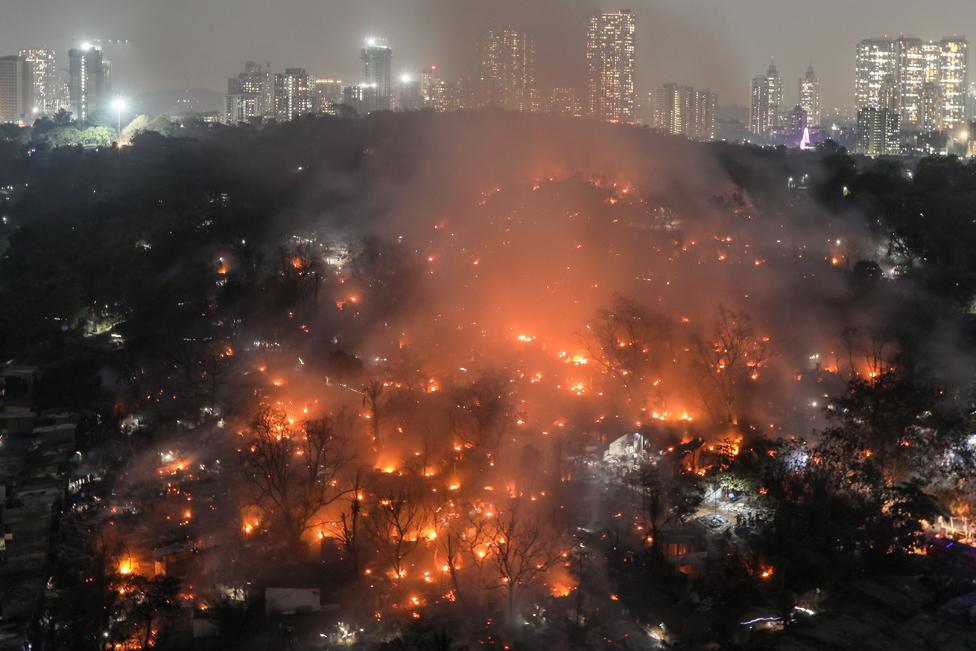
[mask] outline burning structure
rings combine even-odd
[[[162,647],[180,638],[180,616],[224,623],[182,627],[227,636],[246,608],[262,599],[267,618],[292,616],[278,627],[280,636],[320,636],[334,646],[377,643],[428,624],[449,627],[461,639],[493,649],[524,640],[560,647],[578,633],[590,648],[650,648],[694,634],[664,597],[644,596],[627,574],[663,573],[696,594],[713,590],[717,563],[755,606],[770,607],[772,588],[788,571],[776,568],[776,498],[786,504],[810,466],[829,467],[838,449],[880,471],[890,487],[913,477],[901,453],[943,431],[924,401],[903,421],[874,426],[877,410],[854,419],[856,391],[897,398],[906,355],[938,361],[945,352],[923,342],[911,351],[887,326],[897,313],[906,261],[888,253],[857,211],[830,211],[829,151],[796,153],[788,170],[769,166],[752,150],[699,145],[610,125],[490,114],[377,116],[350,129],[341,120],[286,124],[272,134],[286,144],[252,141],[290,172],[284,178],[259,169],[257,187],[209,193],[192,230],[207,233],[143,289],[164,307],[165,330],[148,315],[154,301],[124,288],[108,302],[128,317],[93,337],[111,337],[112,409],[129,449],[92,536],[98,536],[111,617],[102,631],[119,648]],[[842,448],[821,447],[816,432],[845,417],[865,432]],[[957,367],[928,363],[941,386],[963,386]],[[137,256],[158,256],[168,236],[160,231],[149,248],[130,246]],[[275,199],[271,216],[253,209],[263,191]],[[953,440],[937,447],[947,460],[963,453]],[[186,296],[169,294],[173,277],[185,279]],[[823,199],[791,182],[804,175]],[[886,444],[864,448],[874,434]]]

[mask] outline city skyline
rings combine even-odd
[[[189,88],[223,89],[227,72],[246,60],[273,61],[276,69],[302,66],[313,76],[358,79],[362,63],[348,53],[358,50],[364,36],[382,36],[397,53],[393,66],[394,78],[405,72],[418,76],[428,64],[438,64],[446,79],[477,75],[478,51],[469,47],[486,26],[508,27],[531,34],[536,42],[537,85],[542,89],[571,86],[585,87],[585,63],[579,46],[585,39],[587,20],[594,11],[627,8],[627,3],[544,1],[531,7],[508,1],[484,7],[466,1],[451,3],[435,0],[344,2],[315,6],[294,0],[273,29],[257,29],[268,10],[248,0],[235,4],[235,12],[217,11],[211,6],[193,8],[193,22],[178,20],[176,8],[144,7],[134,9],[115,0],[95,0],[84,8],[53,0],[27,6],[26,0],[12,0],[15,19],[0,24],[0,40],[8,44],[9,54],[46,44],[62,54],[85,39],[128,40],[130,44],[108,49],[117,85],[133,94]],[[976,24],[976,9],[959,0],[948,1],[937,13],[910,6],[872,0],[848,7],[832,1],[810,15],[763,0],[723,7],[701,0],[630,3],[637,19],[637,90],[640,95],[670,80],[714,90],[726,104],[749,105],[749,79],[773,59],[785,81],[798,79],[812,63],[823,81],[822,100],[824,110],[853,104],[854,71],[849,63],[856,43],[865,38],[901,33],[938,40]],[[795,83],[788,83],[784,104],[793,105]],[[833,42],[851,44],[849,48],[822,48],[828,35]],[[180,35],[180,48],[170,48],[174,32]],[[674,56],[685,48],[695,56]]]

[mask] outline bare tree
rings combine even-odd
[[[519,598],[523,591],[536,584],[549,569],[568,558],[564,529],[552,518],[547,518],[536,508],[516,496],[487,523],[484,533],[490,549],[488,557],[500,585],[505,588],[507,613],[510,624],[514,624]]]
[[[587,326],[587,345],[590,358],[630,391],[642,391],[648,383],[652,385],[661,373],[663,365],[671,356],[671,323],[665,316],[651,312],[646,307],[631,299],[615,295],[612,307],[598,311],[596,316]]]
[[[383,382],[374,379],[366,383],[362,389],[363,405],[368,411],[370,419],[370,426],[372,438],[372,445],[377,449],[381,446],[380,433],[380,421],[382,409],[381,402],[385,387]]]
[[[506,424],[511,422],[512,405],[509,394],[508,380],[504,375],[486,373],[470,384],[458,390],[452,417],[454,428],[460,438],[468,443],[476,446],[490,455],[497,449]]]
[[[350,491],[347,496],[348,508],[341,513],[339,535],[355,572],[359,572],[359,522],[365,497],[365,484],[362,471],[357,468]]]
[[[343,442],[337,432],[337,424],[345,420],[342,414],[306,421],[296,428],[282,410],[266,405],[259,410],[246,434],[247,444],[243,452],[243,473],[251,487],[253,502],[284,532],[287,545],[298,547],[303,534],[310,528],[317,514],[343,494],[336,486],[336,478],[345,462],[342,452]]]
[[[697,367],[700,372],[700,388],[706,406],[717,420],[737,424],[742,400],[747,386],[759,377],[759,371],[768,360],[768,338],[757,336],[753,329],[749,315],[744,312],[734,312],[720,305],[718,315],[711,338],[697,340]]]
[[[406,575],[406,560],[416,549],[424,539],[424,530],[429,521],[430,511],[425,503],[421,483],[417,477],[396,477],[397,481],[386,488],[378,491],[375,500],[371,503],[365,523],[375,543],[377,552],[392,572],[394,583],[398,584]]]

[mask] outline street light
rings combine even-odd
[[[121,117],[122,113],[127,107],[127,102],[125,98],[121,97],[117,97],[112,100],[111,106],[117,112],[117,137],[121,142]]]

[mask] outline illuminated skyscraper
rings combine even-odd
[[[717,95],[707,90],[694,88],[673,83],[669,83],[661,86],[652,93],[653,115],[653,126],[660,131],[675,135],[682,135],[695,140],[710,140],[715,137],[717,102]]]
[[[552,89],[548,102],[547,111],[555,115],[570,117],[580,117],[582,112],[577,97],[576,89],[572,87],[556,87]]]
[[[0,122],[30,123],[32,121],[34,104],[33,97],[33,80],[31,64],[20,56],[6,56],[0,58]]]
[[[302,68],[287,68],[284,73],[276,74],[274,78],[274,111],[275,117],[279,122],[289,121],[295,118],[312,112],[312,104],[309,74]]]
[[[315,112],[334,114],[336,110],[336,105],[341,102],[343,88],[341,79],[316,79],[313,84],[312,95],[312,107]]]
[[[69,50],[69,83],[70,109],[75,119],[86,120],[96,115],[101,111],[107,111],[111,89],[110,80],[110,63],[103,59],[101,48],[86,43],[80,48]]]
[[[226,120],[230,123],[248,122],[265,117],[271,117],[274,113],[274,88],[273,77],[270,71],[270,65],[263,66],[253,61],[247,61],[243,72],[228,80],[228,93],[226,103],[228,115]]]
[[[517,111],[538,110],[538,101],[535,88],[534,67],[534,45],[525,33],[509,29],[502,30],[490,30],[482,34],[480,49],[480,80],[486,105]]]
[[[392,49],[386,45],[381,45],[374,39],[370,38],[366,40],[366,44],[361,51],[361,57],[364,67],[364,73],[363,86],[375,88],[375,98],[365,106],[368,113],[377,110],[388,110],[392,108],[392,88],[391,79]]]
[[[783,87],[782,80],[775,65],[771,63],[766,74],[755,77],[752,84],[749,132],[762,137],[769,137],[779,122],[783,98]]]
[[[444,80],[440,79],[437,66],[432,64],[425,69],[421,76],[420,89],[423,100],[424,106],[432,110],[440,112],[447,110],[445,94],[445,85]]]
[[[41,114],[52,114],[57,111],[61,104],[55,54],[54,50],[46,48],[20,50],[20,56],[30,64],[32,72],[33,97],[34,109]]]
[[[953,130],[961,127],[965,124],[966,112],[966,92],[968,85],[968,43],[964,37],[944,38],[940,43],[939,74],[940,101],[944,107],[944,112],[942,118],[942,128],[946,130]]]
[[[819,127],[821,120],[821,103],[820,94],[821,84],[815,73],[812,65],[807,68],[805,76],[799,82],[799,106],[805,111],[806,117],[806,126],[813,128]]]
[[[931,91],[938,86],[941,47],[936,43],[915,38],[901,36],[895,43],[897,57],[893,71],[898,85],[898,107],[901,125],[907,128],[924,129],[935,129],[939,120],[929,111],[924,110],[926,103],[930,104],[934,98]]]
[[[881,87],[893,79],[896,99],[890,109],[897,112],[900,126],[907,129],[924,131],[957,129],[966,122],[966,90],[968,83],[968,42],[962,37],[943,38],[940,42],[926,41],[912,37],[901,36],[896,39],[865,39],[858,44],[856,59],[855,102],[857,109],[882,106]]]
[[[586,50],[587,72],[587,111],[590,116],[612,122],[634,122],[636,115],[635,65],[636,58],[635,45],[636,19],[629,9],[613,12],[595,13],[590,19],[587,35]]]
[[[894,40],[889,39],[865,39],[858,44],[856,52],[855,105],[857,109],[878,106],[881,87],[887,77],[895,74],[897,69],[897,59]]]

